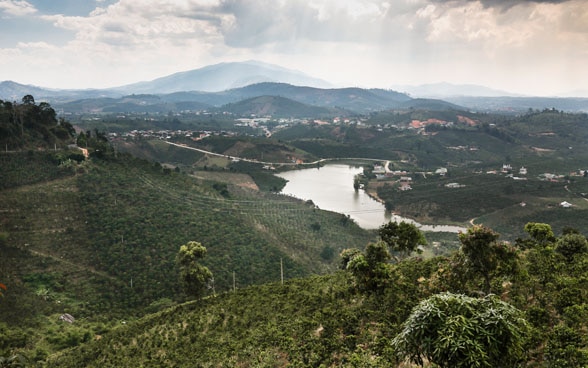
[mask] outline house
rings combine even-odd
[[[446,175],[448,171],[447,168],[438,168],[435,172],[435,174],[442,175],[440,176],[444,176]]]
[[[569,208],[573,206],[572,204],[566,201],[564,201],[560,203],[560,206],[564,208]]]
[[[374,165],[374,168],[372,172],[374,174],[384,174],[386,172],[384,166],[378,165]]]
[[[520,168],[519,171],[519,175],[527,175],[527,170],[524,166]]]

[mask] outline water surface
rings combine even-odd
[[[385,210],[385,206],[371,197],[363,190],[354,190],[353,185],[355,176],[363,171],[362,167],[339,164],[330,164],[323,167],[288,171],[276,175],[288,181],[281,193],[305,200],[312,200],[315,205],[322,209],[349,215],[360,226],[366,229],[375,229],[390,221],[404,221],[414,223],[423,231],[436,231],[451,232],[466,231],[462,227],[442,225],[432,226],[419,224],[412,220],[394,215]]]

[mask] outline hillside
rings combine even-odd
[[[55,324],[59,315],[66,312],[80,319],[92,322],[133,318],[182,300],[175,259],[179,246],[195,239],[207,247],[208,255],[204,262],[214,274],[214,289],[217,293],[229,290],[234,284],[238,287],[280,280],[280,263],[286,279],[334,271],[337,261],[336,256],[342,248],[367,243],[373,236],[341,215],[318,210],[303,202],[233,184],[244,182],[240,173],[228,173],[217,181],[199,179],[121,154],[78,162],[59,152],[0,153],[3,181],[0,196],[2,218],[0,224],[2,264],[0,268],[0,280],[9,288],[1,303],[0,326],[14,329],[15,333],[37,326],[25,339],[10,338],[0,349],[34,347],[40,351],[51,352],[83,341],[84,329],[70,341],[66,337],[47,340],[48,329]],[[320,229],[312,227],[320,223]]]
[[[224,111],[230,112],[238,116],[270,116],[274,118],[278,118],[282,117],[289,118],[316,118],[351,115],[351,113],[341,109],[320,107],[307,105],[287,98],[276,96],[260,96],[225,105],[220,108]]]
[[[275,139],[217,135],[194,141],[182,132],[175,147],[160,139],[120,140],[112,147],[99,129],[77,133],[77,144],[88,148],[88,159],[76,147],[57,146],[54,134],[38,134],[42,119],[27,120],[4,113],[12,138],[21,138],[22,148],[0,153],[2,176],[0,183],[0,280],[4,297],[0,301],[0,359],[16,353],[35,363],[66,367],[150,365],[201,366],[406,366],[399,356],[402,349],[392,343],[415,306],[444,291],[476,297],[490,292],[519,310],[514,312],[531,327],[515,339],[521,344],[515,358],[535,367],[584,366],[588,361],[586,336],[586,259],[588,244],[584,236],[587,205],[582,197],[588,187],[585,177],[568,177],[565,183],[531,178],[519,181],[503,175],[481,176],[484,170],[502,164],[508,156],[515,165],[524,161],[533,172],[551,168],[566,170],[585,163],[586,116],[548,110],[513,118],[468,114],[451,110],[437,112],[415,110],[387,116],[408,120],[411,129],[366,120],[361,124],[297,124],[282,130]],[[480,241],[459,235],[460,249],[451,255],[441,242],[426,248],[426,258],[405,258],[392,244],[375,243],[378,235],[361,229],[346,216],[317,209],[313,204],[274,194],[284,183],[257,165],[234,157],[271,160],[277,162],[351,156],[390,160],[391,169],[411,169],[414,189],[403,194],[394,189],[391,202],[383,184],[375,193],[415,217],[426,216],[462,221],[483,214],[477,221],[508,230],[503,238],[511,243],[496,242],[494,233],[482,233]],[[214,273],[205,298],[191,303],[180,287],[176,257],[179,246],[193,240],[202,243],[209,251],[202,263]],[[167,164],[141,160],[122,152],[121,145]],[[575,204],[565,217],[554,204],[563,198]],[[215,156],[185,149],[189,143],[226,156]],[[552,223],[555,234],[542,225],[523,226],[535,219]],[[435,176],[431,170],[441,165],[449,167],[446,177]],[[469,242],[489,250],[466,252]],[[27,97],[24,113],[38,111]],[[445,185],[456,180],[466,186],[449,190]],[[65,312],[76,320],[70,324],[59,319]],[[528,201],[524,216],[513,208]],[[431,342],[437,335],[430,331],[423,336]],[[441,119],[458,119],[456,124],[444,124]],[[34,146],[29,145],[22,137],[34,137]],[[490,259],[465,260],[477,255]],[[501,337],[483,341],[510,341]],[[45,104],[40,111],[52,112]]]
[[[409,258],[397,263],[388,263],[384,254],[375,262],[368,246],[365,251],[367,263],[357,269],[352,257],[346,270],[328,276],[305,278],[241,289],[176,306],[125,325],[119,325],[107,333],[74,349],[50,356],[48,362],[52,367],[147,366],[211,366],[316,367],[320,366],[363,367],[417,367],[402,361],[402,349],[395,340],[411,318],[420,316],[411,312],[419,304],[421,313],[431,313],[433,326],[414,325],[415,354],[424,354],[434,343],[439,352],[453,352],[457,356],[485,358],[485,366],[491,354],[498,360],[511,356],[515,361],[506,366],[535,367],[581,367],[588,363],[588,342],[583,330],[586,326],[586,298],[588,290],[581,280],[586,276],[586,270],[580,266],[587,261],[588,245],[586,238],[572,231],[558,237],[529,229],[532,235],[513,247],[501,243],[487,248],[487,241],[477,245],[502,257],[491,268],[491,291],[497,295],[481,298],[482,272],[462,258],[476,257],[466,252],[467,240],[463,240],[462,248],[452,256],[427,259]],[[446,315],[454,306],[448,302],[427,310],[422,308],[431,298],[446,295],[447,290],[461,298],[471,294],[470,300],[490,300],[507,305],[518,321],[497,308],[479,316],[474,309],[467,309],[451,317]],[[461,363],[457,367],[470,367],[469,361],[438,353],[435,357]],[[519,323],[521,335],[499,334]],[[517,351],[506,349],[512,342],[519,346]],[[494,236],[490,229],[476,228],[483,232]],[[474,316],[481,319],[468,324]],[[550,238],[545,244],[542,233]],[[483,330],[479,336],[471,330]]]
[[[432,111],[416,109],[400,113],[382,112],[373,115],[361,126],[340,124],[324,125],[298,125],[276,132],[272,137],[318,157],[363,157],[381,160],[390,160],[390,170],[405,171],[402,175],[377,178],[373,175],[367,187],[368,191],[387,203],[388,209],[423,223],[454,223],[468,226],[472,222],[490,225],[512,241],[521,235],[524,224],[530,221],[548,222],[558,231],[568,226],[588,228],[586,194],[588,190],[587,167],[588,151],[584,143],[588,136],[588,122],[585,114],[570,114],[550,109],[514,117],[486,114],[474,114],[452,110]],[[410,177],[409,190],[401,190],[400,176]],[[570,208],[560,207],[561,202],[572,203]],[[436,172],[441,168],[448,171],[442,175]]]

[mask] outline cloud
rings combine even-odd
[[[0,0],[0,14],[4,13],[5,14],[11,16],[24,16],[36,13],[36,9],[33,5],[26,1],[22,0]]]
[[[15,1],[0,0],[0,17],[18,13],[30,24],[44,25],[43,31],[35,36],[32,27],[27,27],[27,37],[6,22],[5,29],[14,34],[6,49],[0,49],[0,67],[14,71],[14,65],[35,65],[47,85],[69,83],[91,87],[135,82],[222,61],[258,59],[305,71],[340,84],[383,86],[402,83],[421,83],[444,80],[466,83],[488,83],[507,90],[509,85],[539,84],[538,73],[545,79],[541,83],[577,83],[588,78],[584,70],[588,57],[588,9],[584,0],[551,1],[427,0],[99,0],[87,0],[65,15],[63,6],[41,7],[41,0]],[[61,31],[58,43],[50,27]],[[41,40],[54,48],[41,47]],[[30,70],[27,76],[33,77],[36,70]]]

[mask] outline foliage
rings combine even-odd
[[[466,266],[483,277],[484,281],[484,290],[486,294],[490,293],[493,274],[500,265],[509,264],[516,260],[516,253],[514,249],[507,244],[497,242],[499,235],[490,229],[479,225],[476,225],[468,229],[466,233],[460,233],[458,236],[462,245],[461,250],[467,259]]]
[[[346,268],[355,278],[359,290],[369,292],[381,292],[391,280],[390,268],[387,263],[391,257],[388,251],[386,243],[380,241],[376,243],[371,243],[366,246],[365,254],[351,250],[347,250],[342,253],[342,258],[346,258]]]
[[[524,230],[528,233],[532,240],[542,245],[545,245],[545,243],[554,241],[555,237],[550,225],[549,224],[541,223],[530,222],[525,225]]]
[[[568,262],[572,262],[575,256],[578,255],[583,254],[588,252],[588,242],[585,236],[578,234],[567,234],[560,237],[557,241],[555,250],[564,256]]]
[[[0,368],[19,367],[26,367],[28,362],[27,363],[27,359],[23,356],[19,354],[16,354],[6,357],[0,356]]]
[[[208,268],[198,263],[206,254],[206,248],[199,243],[194,241],[189,241],[189,242],[181,246],[176,257],[176,263],[178,264],[180,275],[184,290],[191,296],[196,298],[201,297],[204,293],[208,283],[212,278],[212,274]]]
[[[427,244],[426,239],[421,231],[413,224],[403,221],[399,223],[390,221],[380,227],[378,233],[380,237],[393,251],[400,252],[403,258],[406,258],[410,253],[415,251],[421,253],[422,251],[419,247]]]
[[[62,147],[71,142],[75,132],[73,126],[67,121],[57,119],[55,110],[46,102],[42,102],[37,105],[33,96],[27,95],[22,98],[21,104],[0,100],[0,144],[12,150],[42,147],[48,147],[53,148],[58,145]]]
[[[421,365],[425,360],[443,367],[514,367],[523,362],[525,357],[524,343],[529,330],[521,312],[517,309],[493,295],[480,299],[457,294],[445,293],[434,295],[420,302],[403,325],[403,330],[392,340],[392,345],[399,356]]]

